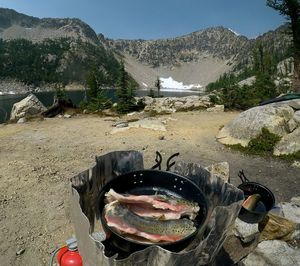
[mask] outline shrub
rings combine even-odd
[[[281,138],[281,137],[275,134],[271,133],[268,129],[264,128],[262,128],[262,133],[257,137],[251,140],[248,145],[248,149],[253,152],[258,154],[263,153],[267,154],[269,153],[273,154],[274,147],[276,144]]]

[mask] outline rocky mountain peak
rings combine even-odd
[[[5,39],[18,39],[22,38],[30,40],[34,42],[39,42],[48,39],[63,38],[68,37],[78,39],[89,42],[97,44],[99,42],[97,35],[91,27],[87,24],[79,19],[75,18],[45,18],[41,19],[34,17],[25,15],[17,12],[11,9],[0,8],[0,38]]]

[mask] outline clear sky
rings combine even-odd
[[[101,33],[110,38],[117,39],[156,39],[180,36],[186,34],[212,26],[224,26],[250,38],[253,38],[268,31],[276,28],[284,23],[285,19],[274,10],[266,6],[266,0],[152,0],[0,0],[0,7],[5,7],[14,9],[18,12],[41,18],[46,17],[60,18],[73,17],[79,18],[90,25],[97,33]]]

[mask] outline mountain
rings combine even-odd
[[[155,81],[157,77],[162,77],[166,78],[171,77],[175,80],[183,82],[185,84],[197,84],[204,85],[216,79],[225,72],[230,70],[232,64],[242,48],[246,50],[249,45],[247,38],[242,36],[238,36],[228,29],[221,27],[211,28],[196,32],[180,37],[171,39],[153,40],[116,40],[104,39],[101,35],[98,39],[107,47],[111,47],[123,55],[128,70],[137,81],[144,87],[153,87]]]
[[[291,43],[290,37],[285,34],[287,27],[283,26],[274,31],[271,31],[255,39],[249,39],[244,36],[240,36],[231,30],[223,27],[219,27],[209,28],[179,37],[171,39],[151,40],[116,40],[106,39],[102,34],[98,35],[100,41],[104,46],[112,48],[123,56],[127,69],[131,74],[144,88],[153,87],[157,77],[161,77],[166,78],[170,77],[174,80],[180,81],[186,84],[199,84],[203,86],[214,81],[226,72],[233,71],[237,72],[245,67],[249,67],[253,60],[253,50],[259,43],[263,44],[265,50],[280,57],[283,57]]]
[[[99,43],[97,35],[91,27],[85,23],[78,19],[74,18],[54,19],[56,18],[45,18],[41,19],[34,17],[25,15],[17,12],[11,9],[0,8],[0,38],[6,40],[19,39],[23,38],[35,42],[40,42],[46,39],[71,38],[79,39],[82,41],[97,44]]]
[[[9,47],[8,42],[16,42],[13,46],[14,51],[18,51],[18,40],[25,39],[32,43],[37,48],[33,50],[39,51],[39,46],[43,47],[48,43],[55,46],[46,50],[45,54],[37,54],[35,60],[29,58],[25,60],[41,61],[33,71],[46,68],[48,59],[55,58],[52,68],[54,72],[47,75],[45,82],[53,81],[57,76],[65,82],[79,81],[84,83],[84,78],[89,71],[95,67],[106,76],[106,85],[113,86],[119,65],[115,59],[124,61],[126,69],[139,84],[140,88],[152,88],[156,79],[160,77],[165,87],[175,86],[185,88],[198,89],[218,79],[222,74],[232,71],[236,73],[253,64],[253,49],[259,45],[263,46],[265,52],[276,56],[277,60],[286,58],[291,41],[290,36],[286,35],[287,26],[283,26],[274,31],[268,32],[254,39],[249,39],[244,36],[240,36],[231,30],[223,27],[214,27],[205,29],[175,38],[155,40],[114,40],[107,38],[101,34],[97,35],[90,26],[78,19],[74,18],[59,19],[47,18],[42,19],[21,14],[13,10],[0,8],[0,39]],[[30,70],[21,70],[21,75],[34,72]],[[7,68],[8,64],[0,61],[0,71],[2,66]],[[21,58],[26,51],[20,49],[18,54]],[[2,58],[6,58],[7,53],[2,48]],[[23,68],[30,65],[23,61]],[[54,49],[58,44],[59,49],[59,53]],[[11,69],[6,69],[6,73],[11,73]],[[30,80],[37,79],[33,75]],[[20,63],[18,57],[16,62]],[[58,42],[62,42],[60,46]]]
[[[18,80],[28,84],[39,86],[49,83],[61,83],[66,84],[74,82],[84,84],[88,74],[92,72],[101,75],[101,81],[104,86],[114,86],[114,83],[118,76],[120,65],[112,52],[106,50],[99,41],[96,33],[85,23],[78,19],[55,19],[49,18],[41,19],[21,14],[13,10],[9,9],[0,8],[0,68],[1,78],[5,80]]]

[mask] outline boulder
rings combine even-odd
[[[31,94],[19,102],[15,103],[13,106],[11,113],[10,119],[13,120],[28,116],[30,116],[38,114],[47,110],[46,108],[39,100],[34,94]]]
[[[186,111],[210,107],[212,105],[208,96],[187,96],[185,97],[171,97],[155,98],[147,97],[137,98],[138,101],[138,99],[142,99],[146,105],[144,110],[147,112],[153,111],[157,113],[172,113],[178,111]]]
[[[261,265],[276,266],[280,265],[283,266],[300,265],[300,254],[299,250],[291,248],[286,242],[277,240],[271,240],[269,241],[264,241],[259,244],[255,250],[251,253],[243,260],[238,264],[245,266],[254,266]]]
[[[292,221],[284,217],[270,213],[268,213],[268,214],[262,222],[260,222],[260,234],[259,239],[260,241],[269,240],[276,240],[289,241],[293,239],[293,235],[295,232],[297,227],[295,223]]]
[[[296,129],[298,125],[296,121],[294,119],[290,119],[288,123],[287,122],[287,126],[288,132],[292,132]]]
[[[277,156],[282,155],[294,154],[295,153],[299,151],[300,151],[300,127],[299,127],[293,131],[293,132],[282,137],[282,139],[275,145],[273,154]]]
[[[282,211],[282,215],[287,219],[297,224],[300,224],[300,197],[296,197],[291,199],[291,202],[283,202],[279,204],[280,207]]]
[[[207,108],[206,111],[211,112],[224,112],[224,105],[216,105],[213,107]]]
[[[272,103],[273,106],[276,107],[284,106],[288,106],[294,109],[295,110],[300,110],[300,99],[298,98],[299,99],[294,99],[290,100],[282,101]]]
[[[22,124],[26,122],[26,118],[25,117],[21,117],[23,118],[18,119],[17,123],[20,124]]]
[[[298,112],[297,110],[294,114],[293,118],[292,118],[299,126],[300,124],[300,109]]]
[[[291,167],[295,168],[299,168],[300,170],[300,161],[294,161],[291,166]]]
[[[256,223],[253,224],[247,223],[237,218],[235,221],[235,225],[233,231],[235,236],[236,236],[241,239],[242,242],[244,243],[248,243],[252,241],[259,235],[259,231],[258,224]]]
[[[294,72],[294,68],[293,57],[289,57],[289,58],[283,60],[277,64],[277,74],[280,75],[284,76],[288,75],[292,75]]]
[[[250,86],[254,84],[256,80],[256,76],[252,76],[250,77],[245,79],[239,82],[238,85],[241,86],[247,85]]]
[[[280,136],[283,136],[289,133],[287,126],[287,124],[294,115],[294,109],[288,103],[292,101],[285,101],[286,104],[282,104],[274,103],[262,106],[258,106],[250,109],[241,113],[230,123],[222,128],[217,137],[217,138],[221,143],[231,145],[236,144],[240,144],[244,146],[247,146],[250,140],[256,137],[261,134],[263,126],[271,132]],[[299,102],[300,105],[300,99]]]

